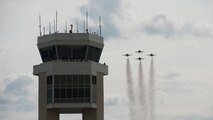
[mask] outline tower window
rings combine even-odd
[[[96,85],[96,76],[92,76],[92,84]]]
[[[72,46],[64,45],[58,45],[57,47],[59,58],[60,59],[64,60],[65,61],[69,61],[76,60],[80,61],[85,59],[86,53],[86,46],[84,45],[76,45]]]
[[[52,76],[47,76],[47,85],[51,85],[52,83]]]
[[[47,103],[52,103],[52,76],[47,76]]]
[[[43,62],[47,62],[52,60],[56,60],[57,59],[55,46],[52,46],[50,47],[39,49],[41,57]]]
[[[90,60],[97,62],[99,62],[99,61],[101,54],[102,50],[98,48],[90,46],[89,46],[88,50],[87,59]]]
[[[96,93],[95,90],[96,90],[95,86],[96,82],[96,76],[86,75],[54,75],[54,102],[57,103],[74,103],[72,102],[78,103],[91,102],[91,98],[92,96],[91,94],[93,90],[95,93],[92,94],[97,94]],[[53,79],[51,78],[49,77],[49,79]],[[97,98],[92,98],[95,99]],[[92,84],[94,85],[91,85]],[[50,91],[49,92],[50,94]]]

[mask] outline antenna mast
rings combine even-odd
[[[57,14],[58,14],[56,10],[56,34],[58,32],[57,29]]]
[[[76,24],[77,34],[79,32],[78,29],[78,21],[77,19]]]
[[[86,11],[86,33],[88,33],[88,11]]]
[[[102,27],[101,24],[101,16],[99,16],[99,31],[100,33],[99,33],[101,37],[101,27]]]
[[[84,30],[83,30],[85,34],[85,28],[86,24],[85,26],[85,20],[83,21],[83,25],[84,29],[83,27]]]
[[[66,22],[66,27],[65,31],[67,34],[67,19]]]
[[[51,34],[51,22],[49,22],[49,34]]]
[[[41,27],[41,16],[39,14],[39,30],[40,36],[42,36]]]
[[[43,35],[45,35],[45,27],[43,27]]]
[[[54,21],[54,33],[56,32],[55,28],[56,30],[55,25],[55,18]]]

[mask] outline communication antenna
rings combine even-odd
[[[86,33],[88,33],[88,11],[86,11]]]
[[[76,22],[76,26],[77,34],[79,32],[78,29],[78,19]]]
[[[43,35],[45,35],[45,27],[43,27]]]
[[[100,33],[99,33],[101,37],[101,28],[102,28],[101,23],[101,16],[99,16],[99,31]]]
[[[67,34],[67,19],[66,22],[66,27],[65,31]]]
[[[41,27],[41,16],[39,14],[39,30],[40,36],[42,36]]]
[[[51,34],[51,22],[49,22],[49,34]]]
[[[54,34],[56,31],[55,23],[56,25],[55,20],[54,18],[54,20]]]
[[[56,34],[58,32],[57,29],[57,15],[58,17],[57,13],[58,14],[56,10]]]
[[[83,30],[85,34],[85,25],[86,27],[85,23],[86,24],[84,19],[83,24],[84,29],[83,27],[84,30]]]

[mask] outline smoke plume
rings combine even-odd
[[[150,70],[150,74],[149,78],[150,76],[149,83],[149,92],[148,90],[149,94],[149,120],[155,120],[155,80],[154,76],[155,72],[154,67],[154,61],[152,57],[151,61]]]
[[[138,95],[139,99],[138,97],[139,101],[139,111],[138,109],[139,112],[137,116],[139,118],[137,119],[146,120],[148,111],[147,110],[147,99],[146,92],[146,88],[144,80],[144,76],[143,71],[142,63],[140,60],[139,65],[139,67],[138,76],[139,74],[138,79],[138,92],[139,90],[138,94],[140,95]]]
[[[130,120],[135,120],[135,113],[136,111],[134,109],[134,105],[135,101],[133,87],[132,79],[131,68],[129,58],[127,58],[126,68],[127,82],[127,94],[129,101],[129,114]]]

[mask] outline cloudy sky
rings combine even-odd
[[[80,26],[82,29],[85,11],[89,9],[89,24],[92,31],[96,31],[98,22],[98,16],[102,15],[103,31],[103,35],[105,39],[105,47],[102,55],[101,62],[106,62],[109,66],[109,75],[105,77],[105,120],[119,120],[117,119],[129,120],[126,93],[126,84],[125,69],[126,59],[121,55],[126,52],[134,54],[130,59],[135,88],[137,84],[138,61],[134,59],[139,56],[147,58],[143,62],[143,66],[145,81],[147,84],[149,73],[150,59],[145,55],[152,51],[158,55],[154,60],[156,75],[156,108],[157,120],[213,120],[213,69],[213,50],[212,46],[213,42],[213,0],[83,0],[79,1],[73,0],[45,0],[0,0],[0,83],[0,118],[4,120],[12,120],[16,119],[29,120],[37,120],[37,103],[37,77],[32,75],[32,66],[41,63],[40,56],[36,46],[37,38],[39,34],[38,27],[38,19],[39,13],[42,17],[42,25],[48,27],[49,20],[53,23],[56,9],[58,12],[58,24],[59,32],[64,32],[66,22],[75,24],[76,20],[81,21]],[[73,120],[78,120],[82,115],[61,115],[61,120],[68,120],[69,117],[73,117]],[[139,49],[145,50],[146,53],[139,55],[133,52]]]

